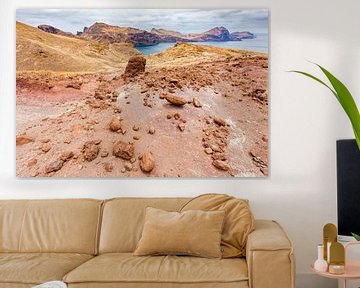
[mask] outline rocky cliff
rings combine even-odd
[[[100,23],[96,22],[96,23],[89,27],[83,30],[85,31],[79,34],[79,36],[85,38],[95,40],[104,43],[131,43],[136,46],[147,45],[152,45],[156,44],[160,42],[160,38],[156,34],[148,32],[147,31],[129,27],[121,27],[109,25],[104,23]]]
[[[75,37],[76,36],[69,32],[65,32],[59,29],[49,25],[39,25],[37,28],[45,32],[58,35],[71,37]]]

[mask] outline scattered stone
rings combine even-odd
[[[159,96],[160,99],[165,99],[167,95],[167,93],[161,92]]]
[[[40,142],[44,144],[50,142],[50,139],[48,138],[44,138],[46,139],[41,139]]]
[[[140,167],[143,172],[148,173],[152,171],[154,169],[155,165],[155,161],[153,156],[151,152],[147,152],[142,155],[140,163]]]
[[[38,162],[36,158],[35,158],[28,160],[27,165],[29,167],[35,166],[37,163]]]
[[[181,116],[180,113],[176,112],[174,115],[174,119],[177,120],[179,120]]]
[[[27,144],[35,141],[34,138],[25,134],[24,135],[20,135],[16,136],[16,146],[19,146]]]
[[[69,160],[74,157],[74,153],[71,151],[66,151],[64,152],[60,155],[59,160],[63,161],[64,162],[68,161]]]
[[[109,153],[109,152],[105,150],[101,152],[100,155],[103,159],[104,158],[108,157]]]
[[[124,166],[121,170],[121,173],[125,173],[126,171],[125,167]]]
[[[114,146],[113,149],[113,155],[120,158],[127,160],[130,160],[134,155],[134,145],[126,143],[122,141],[117,141]]]
[[[141,137],[136,135],[134,136],[133,137],[134,140],[139,140],[140,138]]]
[[[214,166],[220,170],[227,171],[231,168],[229,166],[225,161],[219,160],[215,160],[212,162],[213,166]]]
[[[185,129],[185,124],[181,123],[180,122],[177,126],[180,131],[184,131]]]
[[[79,90],[81,88],[82,84],[81,82],[70,82],[72,83],[68,83],[66,86],[66,88],[71,88]]]
[[[140,127],[136,125],[134,125],[133,128],[134,131],[139,131]]]
[[[214,144],[210,146],[213,151],[216,152],[222,152],[222,151],[218,145],[217,145]]]
[[[113,116],[109,124],[109,127],[111,131],[116,132],[121,130],[121,122],[119,118],[114,116]]]
[[[49,143],[45,143],[41,148],[41,150],[45,153],[49,152],[50,151],[52,147]]]
[[[172,115],[171,114],[167,114],[167,117],[166,115],[167,119],[171,119],[172,117]]]
[[[124,168],[128,171],[131,171],[133,167],[133,165],[131,163],[127,162],[124,164]]]
[[[113,166],[111,163],[106,162],[105,164],[104,162],[104,168],[106,172],[112,172],[114,167]]]
[[[165,97],[166,100],[170,103],[176,106],[182,106],[186,104],[187,104],[187,100],[182,97],[173,95],[167,94]]]
[[[202,105],[199,100],[195,97],[194,97],[192,102],[193,102],[194,107],[198,108],[202,107]]]
[[[145,72],[146,61],[145,57],[138,55],[136,56],[132,56],[128,61],[128,63],[125,70],[125,76],[128,76],[133,77]]]
[[[66,144],[70,144],[71,143],[71,139],[69,138],[65,139],[63,142]]]
[[[130,159],[130,163],[132,163],[132,164],[136,162],[136,158],[134,157]]]
[[[150,126],[148,132],[149,134],[153,135],[155,133],[155,129],[154,126]]]
[[[45,173],[49,174],[50,173],[59,171],[63,166],[63,164],[64,162],[60,160],[56,160],[52,162],[45,167]]]
[[[268,168],[264,167],[260,168],[260,170],[263,174],[267,176],[268,174]]]
[[[206,147],[208,148],[204,148],[206,149],[204,150],[206,154],[212,154],[213,152],[213,151],[210,147]]]
[[[83,151],[84,159],[87,161],[92,161],[97,158],[98,155],[100,150],[99,146],[98,146],[100,143],[101,142],[97,143],[99,141],[87,141],[83,146],[82,153]]]
[[[214,116],[213,118],[214,122],[220,126],[226,126],[226,122],[222,117],[218,116]]]

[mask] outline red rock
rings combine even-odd
[[[149,127],[148,133],[152,135],[153,134],[155,133],[155,129],[154,126],[150,126],[150,129]]]
[[[27,165],[29,167],[36,165],[38,161],[36,160],[38,159],[35,158],[28,160]]]
[[[193,102],[194,107],[198,108],[202,107],[202,105],[200,101],[195,97],[194,97],[192,102]]]
[[[74,157],[74,153],[71,151],[66,151],[64,152],[63,152],[59,158],[59,160],[63,161],[64,162],[68,161],[69,160]]]
[[[134,155],[134,146],[131,144],[126,143],[122,141],[119,141],[115,143],[113,149],[113,155],[120,158],[127,160],[130,160]]]
[[[49,174],[50,173],[59,171],[63,166],[63,164],[64,162],[60,160],[56,160],[52,162],[45,167],[45,173]]]
[[[122,127],[120,119],[114,116],[111,120],[109,124],[109,129],[114,132],[120,131]]]
[[[152,171],[154,169],[155,165],[155,161],[153,156],[151,152],[147,152],[143,154],[140,161],[140,167],[143,172],[148,173]]]
[[[182,106],[186,104],[187,104],[187,100],[182,97],[173,95],[167,94],[165,97],[166,100],[170,103],[176,106]]]
[[[27,144],[35,141],[34,138],[25,134],[24,135],[20,135],[16,136],[16,146],[19,146]]]
[[[129,60],[125,70],[125,76],[133,77],[145,72],[146,60],[143,56],[138,55],[136,56],[131,56]]]
[[[185,125],[181,123],[180,122],[177,126],[179,130],[183,132],[185,129]]]
[[[98,141],[87,141],[83,146],[82,153],[83,151],[84,159],[87,161],[92,161],[97,158],[98,155],[100,150],[99,146],[99,143],[97,144]]]
[[[104,168],[106,172],[112,172],[113,170],[113,165],[110,163],[106,162],[105,164],[104,162]]]
[[[219,160],[215,160],[212,162],[213,166],[214,166],[218,169],[220,170],[227,171],[231,168],[229,166],[225,161]]]
[[[212,154],[213,152],[211,148],[209,147],[208,147],[204,149],[205,153],[208,154]]]
[[[41,148],[41,150],[45,153],[49,152],[50,151],[52,147],[49,143],[45,143]]]
[[[213,118],[214,122],[220,126],[226,126],[226,122],[222,117],[218,116],[214,116]]]

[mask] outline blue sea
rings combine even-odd
[[[252,39],[244,39],[241,41],[230,41],[218,42],[214,41],[202,42],[191,42],[191,44],[202,45],[207,45],[225,48],[233,49],[246,50],[260,52],[268,53],[268,34],[266,33],[256,34],[256,38]],[[159,53],[175,45],[175,43],[159,43],[159,44],[148,46],[134,47],[144,54],[147,55]]]

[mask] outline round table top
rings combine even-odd
[[[360,261],[353,261],[349,260],[346,262],[345,269],[345,273],[343,274],[335,275],[337,274],[332,274],[328,272],[321,272],[314,269],[314,264],[311,265],[312,270],[317,274],[321,276],[336,279],[341,279],[345,280],[352,279],[360,279]]]

